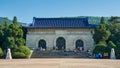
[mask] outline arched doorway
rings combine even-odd
[[[78,39],[76,42],[75,48],[78,50],[84,50],[84,44],[82,40]]]
[[[46,49],[46,41],[42,39],[42,41],[41,39],[38,43],[38,47],[44,49]]]
[[[56,42],[56,46],[58,50],[65,50],[66,48],[66,42],[64,38],[62,37],[58,37],[60,38],[57,38]]]

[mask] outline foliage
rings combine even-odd
[[[4,55],[3,54],[3,52],[1,48],[0,49],[0,56]]]
[[[12,57],[15,58],[26,58],[25,54],[21,52],[13,52]]]
[[[2,49],[2,50],[6,51],[8,47],[9,48],[13,51],[12,52],[13,56],[16,57],[28,57],[28,56],[30,52],[29,47],[28,49],[25,45],[24,47],[25,43],[25,40],[23,38],[23,31],[22,29],[18,24],[16,15],[13,19],[13,24],[8,25],[10,24],[8,24],[8,19],[6,18],[4,23],[0,25],[0,46]]]
[[[115,50],[116,54],[116,58],[119,59],[120,59],[120,42],[116,42],[118,43],[115,45],[117,45]]]
[[[106,24],[105,19],[104,17],[101,17],[100,24]]]
[[[30,54],[30,49],[28,47],[24,46],[20,46],[20,47],[14,50],[13,54],[12,54],[14,58],[28,58]]]
[[[105,44],[106,42],[107,47],[107,51],[110,56],[111,48],[114,48],[115,50],[116,56],[119,60],[120,58],[120,23],[119,25],[120,21],[119,17],[111,17],[108,21],[112,23],[110,24],[102,24],[99,26],[95,28],[95,32],[93,36],[94,39],[96,44],[99,44],[97,43],[101,44]],[[98,48],[100,51],[99,47],[96,46],[94,50],[94,51]],[[107,29],[108,32],[106,32]],[[103,25],[105,26],[100,26]]]
[[[117,46],[111,41],[108,42],[108,46],[111,50],[111,48],[115,48]]]
[[[111,33],[110,37],[109,37],[108,41],[110,41],[110,40],[116,44],[119,40],[120,42],[120,24],[107,24],[107,26],[106,24],[107,30],[108,28]]]
[[[4,34],[2,30],[2,26],[0,24],[0,47],[2,47],[3,39]]]
[[[112,24],[120,23],[119,18],[120,17],[114,16],[116,17],[111,16],[111,19],[110,17],[109,22],[114,23]]]
[[[16,40],[16,44],[17,46],[21,46],[25,44],[25,40],[22,38],[17,38]]]
[[[6,50],[8,48],[13,48],[15,44],[14,38],[12,37],[7,37],[3,43],[2,47],[4,51],[4,48]]]
[[[111,33],[110,38],[109,36],[108,41],[112,41],[116,46],[115,49],[116,57],[120,59],[120,24],[119,23],[115,23],[113,24],[109,24],[105,25],[107,26],[107,29],[109,29]]]
[[[27,29],[27,28],[22,27],[23,33],[23,37],[26,41]]]
[[[106,52],[107,52],[107,48],[105,44],[97,44],[94,49],[93,52],[95,54],[101,53],[102,54]]]
[[[18,25],[17,18],[15,15],[13,19],[13,24]]]
[[[101,43],[99,42],[104,42],[108,39],[110,35],[110,31],[106,29],[106,28],[105,24],[103,24],[101,25],[96,27],[95,29],[95,33],[93,35],[94,40],[96,44]],[[106,44],[106,43],[105,42],[105,44]]]

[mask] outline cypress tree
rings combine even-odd
[[[13,24],[14,24],[18,25],[17,18],[15,15],[13,19]]]
[[[102,17],[101,18],[100,24],[106,24],[105,19],[106,18]]]

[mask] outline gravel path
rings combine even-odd
[[[0,59],[0,68],[120,68],[120,60],[116,60],[104,59],[79,59],[77,58],[78,59],[67,58],[69,59],[65,58],[57,58],[51,59],[47,58],[47,59],[45,58],[41,58],[43,59],[14,59],[10,60]]]

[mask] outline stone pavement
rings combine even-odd
[[[120,60],[116,60],[104,59],[84,59],[74,58],[76,59],[72,58],[53,58],[55,59],[51,58],[53,59],[49,58],[51,59],[47,58],[42,58],[38,59],[11,59],[13,60],[0,59],[0,68],[120,68]]]

